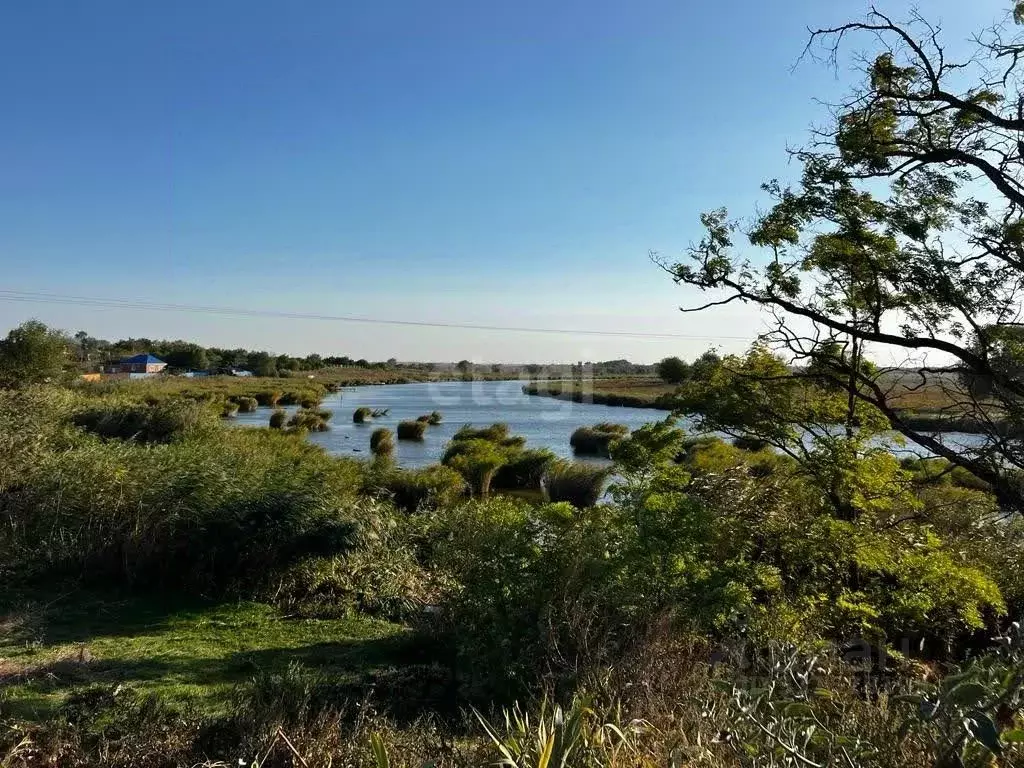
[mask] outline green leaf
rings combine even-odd
[[[983,712],[975,711],[965,720],[965,726],[970,734],[980,743],[996,755],[1001,754],[1003,750],[998,730],[989,716]]]
[[[1024,729],[1016,729],[1002,733],[1002,741],[1009,743],[1024,743]]]
[[[787,717],[810,717],[813,713],[813,709],[807,704],[798,702],[794,702],[785,706],[783,710],[783,715]]]
[[[956,686],[948,694],[950,701],[955,704],[966,707],[975,705],[987,696],[989,690],[979,682],[969,681]]]

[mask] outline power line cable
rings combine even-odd
[[[189,313],[320,321],[485,331],[660,339],[699,340],[707,341],[728,340],[750,341],[750,336],[704,335],[575,329],[546,328],[404,320],[356,316],[290,312],[186,304],[164,303],[148,301],[56,294],[0,289],[0,301],[65,305],[104,308],[184,312]]]

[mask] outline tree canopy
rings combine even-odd
[[[42,382],[59,377],[68,354],[68,340],[62,332],[50,328],[36,320],[29,320],[8,333],[5,339],[0,340],[0,386],[14,388]]]
[[[864,20],[812,32],[806,56],[837,66],[849,40],[858,35],[876,48],[873,55],[862,58],[863,81],[842,102],[832,105],[829,125],[814,132],[810,144],[791,153],[803,168],[799,182],[788,186],[772,180],[762,186],[774,205],[744,226],[721,209],[702,215],[706,235],[679,264],[655,257],[675,280],[715,294],[706,304],[683,311],[697,311],[738,301],[762,306],[774,320],[765,340],[786,352],[794,369],[814,364],[816,373],[884,414],[891,426],[928,451],[964,467],[992,485],[1004,505],[1024,510],[1024,441],[1010,436],[1024,433],[1024,385],[1019,368],[1006,364],[1007,328],[1020,327],[1024,284],[1024,96],[1020,84],[1024,69],[1024,38],[1010,19],[976,35],[973,55],[958,60],[946,53],[940,30],[915,12],[905,24],[874,10]],[[985,426],[985,440],[969,448],[945,443],[907,417],[899,404],[907,393],[926,388],[940,389],[951,408],[938,415],[951,419],[969,416]],[[862,365],[868,354],[893,362],[885,368]],[[963,386],[965,378],[990,382],[985,391]]]

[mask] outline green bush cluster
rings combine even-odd
[[[328,421],[332,415],[330,411],[314,409],[300,408],[288,420],[287,424],[290,428],[314,432],[321,432],[329,430]]]
[[[391,431],[386,428],[378,428],[371,433],[370,442],[370,449],[373,455],[379,459],[388,459],[392,456],[395,447]]]
[[[509,434],[508,424],[498,423],[478,429],[467,425],[458,430],[446,448],[441,463],[458,471],[466,480],[475,495],[482,497],[487,496],[493,487],[505,490],[539,490],[546,467],[556,458],[549,450],[525,450],[525,438]]]
[[[72,424],[101,437],[144,443],[165,443],[197,435],[214,429],[214,414],[208,406],[189,400],[163,401],[151,404],[118,401],[85,407],[72,415]]]
[[[602,422],[589,427],[580,427],[573,432],[570,438],[570,446],[577,455],[597,456],[606,457],[610,456],[610,446],[613,441],[622,439],[629,433],[629,429],[625,425]]]
[[[427,425],[426,421],[401,421],[396,428],[396,432],[398,440],[417,441],[422,441],[425,436]]]

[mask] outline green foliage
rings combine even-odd
[[[329,417],[330,413],[311,409],[301,408],[292,415],[287,424],[290,428],[312,432],[321,432],[328,431],[329,427],[327,421],[324,417],[325,412]]]
[[[512,451],[506,462],[497,472],[492,483],[494,487],[499,489],[518,490],[522,489],[533,490],[540,489],[545,472],[556,458],[553,452],[546,449],[536,449],[534,450]]]
[[[353,423],[364,423],[372,417],[372,409],[364,406],[356,409],[353,413]]]
[[[604,487],[612,470],[608,467],[598,467],[582,463],[556,460],[548,463],[543,479],[543,484],[546,497],[550,502],[567,502],[578,509],[586,509],[597,504],[604,492]]]
[[[98,436],[142,443],[166,443],[212,433],[216,428],[212,411],[205,404],[184,400],[159,402],[153,405],[127,402],[120,402],[87,407],[75,413],[71,419],[75,425]]]
[[[507,424],[501,423],[497,423],[487,427],[481,428],[474,428],[468,424],[459,429],[453,437],[453,441],[466,441],[476,439],[484,440],[499,443],[509,437],[509,428]]]
[[[59,378],[67,356],[68,341],[61,332],[51,329],[39,321],[30,320],[10,331],[0,343],[0,387],[11,388],[23,387]]]
[[[386,459],[392,456],[395,447],[391,431],[386,428],[378,428],[371,433],[370,442],[370,449],[374,456],[379,459]]]
[[[390,466],[372,473],[367,480],[367,486],[371,494],[390,500],[396,508],[408,514],[437,509],[442,510],[456,506],[466,495],[466,483],[461,474],[447,466],[433,466],[413,470],[399,469]]]
[[[458,440],[447,450],[443,459],[444,464],[458,472],[470,486],[473,494],[479,497],[486,497],[490,492],[492,480],[497,472],[508,460],[508,450],[488,440],[477,438]]]
[[[282,409],[277,409],[270,415],[269,426],[273,429],[283,429],[286,423],[287,417],[287,413]]]
[[[442,414],[438,411],[434,410],[429,414],[428,423],[431,425],[437,425],[441,424],[443,419]]]
[[[691,374],[690,366],[684,361],[678,357],[666,357],[659,362],[656,366],[656,372],[659,378],[670,384],[679,384],[686,380]]]
[[[610,456],[610,449],[613,442],[623,438],[629,431],[625,425],[608,423],[599,423],[589,427],[580,427],[573,432],[570,438],[570,446],[577,455],[601,456],[606,457]]]
[[[399,440],[420,441],[424,440],[427,426],[427,422],[423,421],[402,421],[397,425],[396,432]]]
[[[247,396],[238,396],[233,398],[230,400],[238,405],[238,411],[243,413],[254,412],[259,405],[258,401],[255,397]]]

